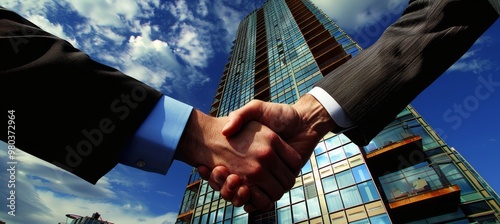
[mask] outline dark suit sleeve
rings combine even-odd
[[[0,66],[1,126],[4,130],[0,131],[0,139],[8,143],[15,143],[16,147],[37,157],[67,170],[91,183],[95,183],[118,163],[121,151],[160,98],[162,93],[114,69],[96,62],[67,42],[48,33],[11,11],[0,9]],[[15,115],[15,139],[7,136],[8,111]]]
[[[320,80],[316,85],[327,91],[340,105],[355,123],[355,128],[345,131],[345,135],[358,145],[366,145],[373,138],[388,124],[421,92],[434,81],[465,53],[480,36],[495,22],[499,16],[487,0],[412,0],[400,18],[386,30],[376,43]]]

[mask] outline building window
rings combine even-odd
[[[344,209],[343,204],[338,190],[329,194],[325,195],[325,198],[326,200],[329,213]]]
[[[277,208],[279,208],[290,204],[290,199],[289,194],[288,192],[284,194],[281,199],[279,199],[276,203]]]
[[[300,222],[306,220],[308,217],[306,206],[305,202],[301,202],[292,206],[293,216],[293,221],[296,222]]]
[[[325,193],[327,193],[338,189],[336,181],[334,176],[328,176],[330,177],[323,178],[322,181],[323,189]]]
[[[312,171],[312,169],[311,164],[309,159],[303,167],[301,171],[303,173],[301,174],[306,174]]]
[[[352,167],[352,172],[354,175],[354,176],[356,183],[359,183],[364,181],[367,180],[371,179],[371,177],[365,164],[364,164],[357,166],[353,168]]]
[[[446,164],[440,164],[439,167],[446,177],[451,184],[455,184],[459,186],[461,191],[461,195],[467,194],[475,192],[474,188],[473,187],[457,168],[454,164],[450,163]]]
[[[346,208],[358,205],[363,203],[361,198],[357,187],[355,186],[354,186],[341,190],[340,191],[341,196],[344,204]]]
[[[335,136],[326,140],[325,141],[327,149],[330,150],[334,148],[336,148],[340,146],[341,144],[341,142],[339,138],[337,137],[339,136]]]
[[[337,162],[346,158],[346,156],[341,146],[340,148],[338,148],[329,152],[328,152],[331,163],[333,163]]]
[[[358,146],[353,143],[351,143],[343,146],[346,156],[349,157],[356,155],[360,153],[360,150]]]
[[[292,223],[292,220],[291,211],[290,207],[284,207],[286,208],[282,208],[277,211],[277,219],[278,223]]]
[[[296,203],[304,200],[304,194],[302,186],[295,188],[290,191],[291,199],[291,204]]]
[[[388,216],[386,215],[388,214],[380,214],[382,215],[378,215],[376,216],[370,217],[370,222],[373,224],[391,224],[391,223]]]
[[[317,163],[319,168],[323,167],[330,164],[329,157],[327,153],[320,155],[316,157]]]
[[[342,172],[334,175],[338,183],[339,188],[343,188],[350,185],[354,184],[355,182],[354,178],[352,174],[351,170],[347,170]]]
[[[364,203],[365,203],[379,199],[380,197],[375,186],[372,181],[368,181],[358,185],[359,190]]]

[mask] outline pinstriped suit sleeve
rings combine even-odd
[[[326,90],[339,104],[353,121],[355,127],[344,132],[352,141],[359,145],[366,145],[373,138],[388,124],[421,92],[443,73],[468,50],[477,39],[495,22],[499,15],[488,0],[412,0],[400,18],[386,30],[376,43],[320,80],[316,86]]]

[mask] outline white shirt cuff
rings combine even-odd
[[[312,95],[327,111],[336,124],[343,128],[348,128],[353,126],[354,125],[352,121],[347,114],[332,96],[327,93],[326,91],[319,87],[314,87],[313,89],[308,92],[308,94]]]

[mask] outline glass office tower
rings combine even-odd
[[[327,134],[317,146],[308,163],[303,167],[294,187],[275,203],[275,208],[272,212],[250,214],[226,201],[193,171],[187,186],[179,214],[177,223],[357,223],[495,223],[499,221],[500,209],[498,196],[457,151],[448,146],[410,105],[365,147],[358,147],[343,135]],[[254,99],[291,104],[311,89],[314,83],[361,51],[360,47],[320,10],[308,0],[267,0],[262,7],[252,12],[241,21],[228,62],[222,75],[210,112],[214,116],[224,116]]]

